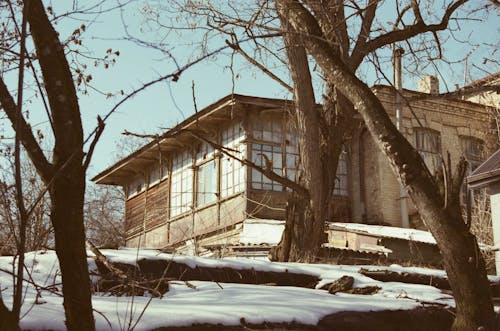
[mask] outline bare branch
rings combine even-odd
[[[366,43],[369,37],[371,29],[375,16],[379,0],[370,0],[369,2],[362,20],[360,31],[357,38],[355,45],[350,57],[349,62],[351,65],[351,69],[354,70],[352,63],[360,63],[365,54],[360,51]]]
[[[105,124],[100,116],[97,116],[97,118],[98,124],[96,133],[92,142],[91,143],[84,162],[83,167],[85,171],[87,169],[89,165],[94,151],[97,143],[104,130],[105,126]]]
[[[409,39],[423,33],[441,31],[447,28],[451,16],[455,11],[469,0],[459,0],[448,6],[439,24],[426,24],[422,21],[417,20],[415,24],[406,27],[400,30],[394,30],[379,36],[367,42],[359,48],[360,55],[357,56],[351,60],[351,67],[357,68],[365,55],[386,45],[400,41]]]
[[[251,57],[240,47],[239,43],[232,43],[227,40],[226,39],[226,44],[232,49],[236,51],[242,55],[246,60],[255,66],[259,69],[264,73],[277,82],[290,92],[293,93],[293,88],[274,74],[263,65]]]
[[[272,166],[266,157],[266,167],[264,168],[247,159],[243,159],[239,158],[231,153],[235,151],[203,137],[192,130],[184,129],[178,132],[177,134],[183,131],[187,132],[196,138],[211,145],[213,148],[221,150],[223,154],[240,162],[244,165],[248,166],[258,171],[266,176],[270,179],[277,182],[286,187],[290,188],[296,192],[300,195],[304,197],[309,197],[309,192],[304,187],[293,181],[274,172]]]
[[[23,116],[21,116],[19,122],[20,138],[30,158],[45,182],[49,182],[54,173],[53,165],[47,160],[41,148],[35,138],[29,125],[25,120]],[[15,103],[2,78],[0,78],[0,103],[5,113],[13,125],[16,123],[17,114],[17,106]]]

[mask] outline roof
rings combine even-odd
[[[276,110],[291,106],[293,101],[285,99],[264,98],[237,94],[230,94],[199,111],[134,152],[123,158],[95,176],[91,180],[97,184],[122,185],[129,179],[141,173],[155,161],[159,160],[161,153],[171,152],[182,148],[186,146],[187,142],[192,140],[194,136],[187,131],[202,133],[210,130],[210,128],[216,128],[220,126],[220,122],[224,120],[229,120],[241,113],[242,109],[257,110]],[[375,93],[381,89],[392,91],[392,87],[381,85],[377,85],[372,88]],[[478,104],[461,100],[452,100],[454,101],[473,105],[480,107]],[[414,91],[406,90],[404,91],[417,95],[427,95]]]
[[[497,72],[474,81],[464,87],[474,87],[481,86],[492,85],[493,83],[497,83],[498,80],[500,80],[500,71],[497,71]]]
[[[333,223],[329,223],[328,226],[330,230],[344,231],[366,235],[369,235],[377,237],[392,238],[405,240],[425,243],[428,244],[436,244],[436,241],[430,232],[421,230],[388,226],[374,225],[355,223],[342,223],[337,222]]]
[[[159,159],[159,152],[167,152],[180,149],[188,139],[193,139],[193,136],[188,134],[187,130],[203,132],[210,127],[216,128],[219,125],[221,120],[231,120],[242,108],[249,109],[281,109],[290,105],[292,101],[284,99],[279,99],[265,98],[235,94],[230,94],[199,111],[164,133],[157,138],[115,163],[92,178],[91,180],[98,184],[119,185],[123,185],[125,179],[135,176],[155,161]]]
[[[481,188],[493,183],[500,181],[500,148],[484,162],[474,170],[471,174],[467,179],[469,187],[474,188]]]

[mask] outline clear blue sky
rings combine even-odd
[[[194,112],[191,85],[194,80],[198,108],[200,109],[232,92],[231,72],[227,67],[230,58],[228,50],[214,58],[204,61],[183,73],[178,82],[163,82],[149,88],[124,104],[118,110],[109,120],[96,150],[89,172],[89,178],[116,161],[116,144],[124,130],[140,133],[157,133],[163,128],[171,127]],[[173,72],[176,68],[171,61],[165,61],[163,55],[153,49],[139,46],[129,41],[120,40],[124,33],[120,12],[116,10],[111,12],[98,15],[75,16],[92,22],[65,18],[56,27],[63,40],[83,23],[87,25],[87,29],[83,36],[83,45],[97,57],[105,55],[107,49],[119,50],[116,64],[105,70],[101,66],[93,68],[93,61],[88,60],[89,67],[88,72],[93,76],[92,85],[105,92],[116,92],[122,90],[126,93],[157,77]],[[277,98],[290,97],[282,87],[250,66],[236,54],[235,65],[239,76],[234,85],[235,93]],[[89,95],[81,95],[80,101],[83,123],[87,134],[95,127],[97,114],[104,115],[120,100],[121,96],[108,99],[98,93],[89,90]],[[499,19],[491,14],[486,25],[468,21],[467,26],[460,34],[462,38],[472,38],[475,43],[487,42],[498,45],[498,37]],[[195,50],[189,45],[190,41],[199,38],[199,34],[187,31],[181,37],[172,35],[166,40],[172,48],[177,60],[180,65],[187,63]],[[133,33],[146,38],[156,31],[147,31],[142,23],[144,19],[138,8],[144,4],[142,1],[130,4],[124,12],[125,22]],[[461,59],[471,48],[452,42],[443,45],[450,58]],[[445,72],[448,86],[452,88],[455,83],[463,84],[463,64],[459,64],[455,70]],[[72,6],[70,1],[52,1],[57,14],[71,8],[63,6]],[[404,83],[406,88],[415,88],[415,80],[408,78]],[[476,50],[473,55],[476,62],[481,60],[480,50]],[[471,71],[473,79],[480,78],[481,72]],[[373,74],[369,71],[361,72],[373,81]],[[42,108],[33,106],[33,112],[42,112]],[[436,69],[426,68],[427,73],[434,74]],[[106,1],[106,7],[117,3],[113,1]],[[84,4],[91,1],[80,1]]]

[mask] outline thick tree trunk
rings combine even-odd
[[[324,222],[332,220],[334,213],[334,207],[331,203],[336,180],[336,171],[343,144],[351,132],[354,125],[352,118],[354,111],[352,104],[336,90],[334,84],[328,83],[326,89],[326,96],[322,109],[316,106],[307,56],[300,37],[293,33],[285,33],[284,37],[287,55],[289,60],[289,68],[294,85],[294,92],[296,128],[299,138],[301,163],[303,174],[301,183],[309,193],[309,200],[304,197],[293,196],[289,199],[287,207],[287,218],[286,228],[281,241],[277,249],[271,253],[271,258],[282,261],[294,261],[313,262],[321,245],[325,242]],[[338,15],[339,6],[335,5],[328,10],[335,12],[333,16],[339,18],[343,23],[343,15]],[[281,20],[285,31],[294,30],[285,20]],[[346,43],[339,45],[339,53],[345,53]],[[333,29],[330,38],[336,38]],[[331,16],[326,13],[325,22]]]
[[[83,163],[83,132],[78,101],[73,79],[64,51],[64,47],[60,42],[57,34],[46,14],[41,0],[25,1],[27,18],[37,54],[38,62],[42,70],[44,85],[50,105],[50,122],[55,138],[52,163],[47,160],[30,127],[22,115],[17,116],[17,106],[0,76],[0,100],[3,110],[11,121],[31,160],[44,182],[49,188],[51,199],[51,219],[55,233],[56,252],[58,256],[62,278],[67,330],[80,330],[91,331],[95,329],[92,311],[90,283],[85,246],[85,237],[83,215],[83,203],[85,188],[85,172],[91,155],[88,155]],[[101,122],[93,145],[104,127]],[[92,144],[88,153],[92,154]]]
[[[314,216],[307,199],[294,194],[287,201],[285,229],[280,242],[278,246],[274,248],[270,251],[270,259],[276,261],[313,262],[316,260],[321,243],[325,242],[326,236],[324,230],[324,226],[317,226],[314,221]]]
[[[325,100],[322,109],[316,105],[307,55],[300,37],[293,33],[285,33],[284,38],[291,76],[293,82],[296,122],[296,129],[299,137],[301,165],[303,174],[301,183],[309,193],[309,200],[304,197],[294,196],[289,199],[287,207],[286,227],[282,239],[277,249],[271,252],[271,258],[280,261],[290,261],[315,262],[318,250],[325,241],[324,222],[333,220],[334,208],[332,201],[336,179],[336,171],[345,140],[351,133],[355,123],[353,119],[354,109],[349,100],[339,93],[333,84],[327,83]],[[340,7],[335,5],[329,8],[335,14],[325,16],[325,22],[333,15],[343,22],[343,15],[338,15]],[[285,31],[294,30],[286,21],[281,20]],[[339,47],[339,53],[347,53],[345,43]],[[336,34],[332,31],[330,38],[336,38]]]
[[[328,43],[323,40],[321,30],[314,18],[300,3],[286,1],[287,6],[283,14],[297,31],[309,36],[304,42],[307,49],[327,76],[356,107],[361,115],[372,137],[381,150],[387,157],[393,169],[406,189],[424,221],[436,240],[440,249],[457,305],[457,313],[453,330],[495,330],[495,318],[488,280],[486,274],[485,265],[476,241],[467,228],[458,210],[452,210],[453,206],[444,207],[445,199],[440,195],[438,186],[426,167],[419,154],[395,127],[381,103],[365,83],[359,80],[342,61]]]
[[[17,316],[6,307],[0,295],[0,330],[5,331],[19,331],[20,329],[18,324],[18,320]]]
[[[290,71],[294,84],[295,122],[299,140],[301,169],[301,183],[309,193],[309,196],[291,196],[287,205],[286,230],[276,251],[270,255],[280,261],[292,261],[313,262],[317,253],[323,242],[324,216],[323,202],[326,191],[325,182],[322,174],[320,129],[319,120],[320,113],[316,105],[307,55],[304,48],[292,34],[285,38],[286,51],[290,64]]]
[[[61,271],[67,330],[94,330],[94,323],[90,292],[91,294],[88,266],[86,258],[84,225],[83,220],[83,200],[85,188],[84,172],[80,164],[76,160],[61,175],[57,177],[50,191],[52,202],[51,218],[54,229],[55,239],[55,247]]]
[[[85,246],[85,237],[83,213],[83,207],[85,187],[85,166],[83,160],[83,132],[77,95],[70,69],[57,33],[48,19],[41,0],[31,0],[29,4],[28,19],[42,72],[51,110],[51,122],[55,138],[52,166],[51,172],[37,167],[45,183],[50,186],[51,206],[51,220],[54,227],[56,250],[61,270],[66,320],[67,330],[80,330],[90,331],[95,329],[92,307],[90,283]]]

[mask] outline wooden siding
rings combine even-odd
[[[167,181],[163,181],[158,184],[139,194],[127,200],[125,208],[126,210],[126,229],[127,237],[130,237],[144,230],[144,220],[146,225],[146,230],[148,230],[163,222],[167,222],[168,212],[168,188]]]
[[[168,214],[168,210],[169,192],[168,185],[166,179],[157,185],[148,190],[148,195],[146,205],[146,228],[147,230],[158,225],[167,221]]]
[[[245,212],[245,195],[239,194],[222,201],[216,204],[197,210],[193,213],[186,214],[170,222],[169,245],[175,245],[181,242],[192,238],[201,236],[221,230],[242,222],[246,217]]]
[[[126,214],[125,212],[126,229],[126,233],[127,237],[135,235],[143,230],[143,226],[145,205],[145,192],[142,192],[134,197],[127,200],[125,206]]]
[[[285,219],[285,212],[287,193],[285,192],[278,192],[258,190],[250,190],[248,193],[249,198],[247,212],[252,218],[273,219]]]
[[[174,220],[170,223],[169,240],[169,244],[173,244],[189,239],[193,237],[193,215],[189,214],[187,216]]]
[[[219,220],[218,206],[219,205],[215,204],[200,210],[195,213],[194,226],[194,234],[197,236],[214,231],[218,228]]]

